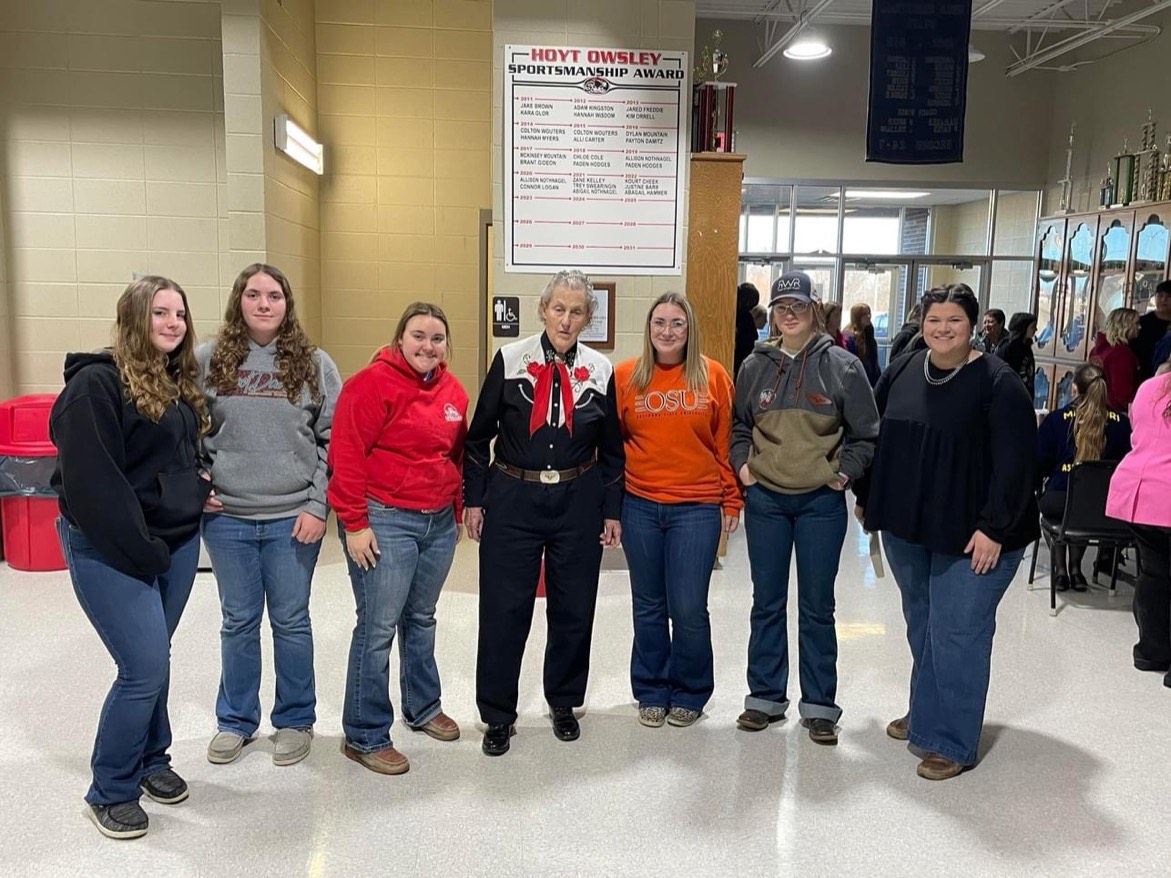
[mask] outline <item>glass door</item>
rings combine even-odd
[[[1043,225],[1039,229],[1037,243],[1037,266],[1034,285],[1037,319],[1036,352],[1037,356],[1050,357],[1055,356],[1058,318],[1059,294],[1061,287],[1062,265],[1065,248],[1066,220],[1058,219]]]
[[[1091,326],[1083,343],[1083,352],[1093,345],[1098,332],[1104,327],[1106,318],[1112,310],[1126,306],[1128,299],[1128,286],[1127,281],[1134,221],[1133,211],[1125,214],[1104,216],[1100,218],[1095,304]]]
[[[1066,255],[1065,287],[1059,324],[1061,328],[1056,345],[1057,357],[1069,359],[1083,359],[1088,346],[1087,341],[1089,335],[1091,282],[1094,263],[1094,252],[1097,233],[1098,217],[1079,222],[1069,236]]]
[[[903,322],[899,309],[899,302],[905,295],[910,271],[910,264],[862,262],[846,262],[843,273],[842,292],[843,325],[848,324],[850,309],[860,303],[869,306],[879,352],[880,367],[885,368],[891,341]]]
[[[1150,214],[1143,220],[1141,212],[1138,219],[1141,224],[1135,237],[1136,247],[1134,258],[1134,267],[1132,293],[1128,304],[1142,314],[1152,307],[1155,287],[1167,276],[1169,244],[1170,235],[1164,218],[1159,214]]]

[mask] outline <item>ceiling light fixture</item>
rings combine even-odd
[[[811,32],[807,31],[783,50],[784,56],[794,60],[817,60],[827,57],[832,53],[832,49],[825,40]]]
[[[930,192],[922,191],[882,190],[878,189],[873,190],[857,189],[855,190],[846,190],[845,197],[849,199],[899,200],[907,199],[907,200],[920,198],[928,196]]]
[[[968,50],[968,63],[975,63],[985,59],[987,55],[970,43]]]

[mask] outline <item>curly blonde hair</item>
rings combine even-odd
[[[140,414],[157,423],[168,407],[183,399],[193,408],[200,422],[200,436],[210,429],[210,421],[199,379],[199,368],[194,353],[197,343],[196,335],[185,292],[177,283],[165,277],[150,275],[131,282],[117,302],[112,351],[114,360],[131,401]],[[186,332],[180,345],[169,354],[159,351],[151,341],[152,311],[155,295],[161,290],[174,290],[183,301]]]
[[[217,343],[209,364],[207,385],[223,395],[234,394],[238,385],[238,369],[248,356],[250,338],[241,307],[242,298],[250,279],[258,273],[267,274],[280,285],[286,304],[286,311],[276,339],[276,361],[279,377],[291,404],[299,404],[302,391],[307,385],[314,404],[322,400],[315,346],[310,342],[296,315],[292,286],[282,271],[268,264],[254,263],[242,270],[235,281],[225,309],[224,321],[217,335]]]

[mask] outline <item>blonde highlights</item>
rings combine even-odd
[[[224,322],[219,331],[216,346],[209,365],[207,384],[223,396],[234,393],[238,386],[238,370],[248,356],[250,337],[241,306],[243,295],[251,278],[260,273],[268,274],[280,286],[285,300],[286,312],[277,334],[275,360],[280,380],[290,403],[298,406],[303,388],[308,387],[312,401],[316,404],[322,401],[315,345],[310,342],[296,315],[295,302],[291,286],[283,272],[271,265],[254,263],[241,271],[234,283],[224,314]]]
[[[651,336],[651,322],[655,311],[660,305],[669,304],[679,307],[686,316],[688,336],[684,351],[683,372],[689,391],[706,390],[708,386],[708,365],[702,354],[700,332],[693,308],[686,295],[676,292],[666,292],[655,300],[648,311],[644,327],[643,351],[638,358],[630,382],[642,393],[651,383],[656,359],[656,355]]]
[[[210,428],[210,421],[199,379],[199,369],[194,353],[197,342],[196,335],[185,292],[177,283],[165,277],[150,275],[134,281],[126,289],[117,301],[112,353],[128,396],[140,414],[157,423],[170,405],[186,401],[194,411],[200,424],[200,436]],[[151,340],[153,302],[156,294],[164,290],[172,290],[180,296],[183,302],[186,331],[182,341],[175,350],[168,354],[157,349]]]
[[[1111,311],[1107,317],[1103,330],[1106,340],[1111,346],[1128,344],[1138,333],[1140,324],[1138,312],[1131,308],[1118,308]]]
[[[1078,368],[1074,375],[1074,383],[1079,393],[1073,407],[1073,418],[1071,429],[1074,438],[1076,463],[1099,460],[1106,444],[1106,431],[1110,410],[1107,402],[1108,390],[1104,372],[1101,366],[1087,362]]]

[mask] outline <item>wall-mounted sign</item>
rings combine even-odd
[[[944,3],[919,3],[906,0],[874,0],[872,10],[870,86],[868,111],[866,161],[900,164],[941,164],[963,162],[968,54],[972,9],[972,0],[950,0]]]
[[[502,338],[519,337],[520,331],[519,317],[520,307],[520,297],[506,296],[494,296],[492,306],[492,333],[494,338]]]
[[[613,350],[615,342],[616,282],[594,282],[593,284],[597,305],[590,322],[582,331],[578,338],[596,349]]]
[[[503,193],[505,271],[543,273],[571,267],[595,274],[681,274],[683,211],[688,135],[687,52],[591,48],[563,48],[508,45],[504,47]]]

